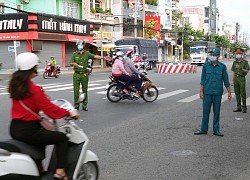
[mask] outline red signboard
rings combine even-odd
[[[153,39],[157,40],[159,43],[160,39],[160,28],[161,30],[160,25],[160,16],[156,15],[149,14],[145,14],[145,23],[148,21],[152,20],[156,22],[156,25],[154,26],[154,30],[153,30],[155,34],[155,37]]]

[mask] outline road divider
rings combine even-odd
[[[193,65],[186,63],[170,63],[168,64],[157,64],[156,67],[158,73],[196,73],[197,71],[197,65]]]

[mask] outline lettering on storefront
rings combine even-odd
[[[25,14],[9,14],[4,15],[0,15],[0,32],[12,32],[23,31],[27,31],[27,15]]]
[[[52,18],[47,17],[47,14],[45,18],[45,16],[38,15],[38,31],[51,32],[64,33],[80,35],[84,35],[85,36],[90,35],[90,23],[86,21],[79,20],[78,19],[76,23],[76,19],[69,19],[68,17],[66,22],[66,20],[63,20],[67,18],[62,17],[56,17]]]

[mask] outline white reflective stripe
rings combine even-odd
[[[167,93],[161,94],[158,96],[159,101],[161,99],[162,99],[173,96],[179,94],[189,91],[190,90],[184,90],[180,89],[178,90],[172,91]]]

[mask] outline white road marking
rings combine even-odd
[[[250,98],[249,96],[246,100],[246,105],[249,106],[250,106]]]
[[[46,90],[49,91],[58,91],[70,89],[73,89],[73,86],[72,83],[70,87],[54,88],[56,89]],[[95,86],[101,85],[99,84],[88,84],[88,87]],[[73,92],[72,90],[71,92]],[[58,87],[59,87],[59,86],[58,85]]]
[[[158,100],[159,100],[173,96],[179,94],[189,91],[190,90],[184,90],[181,89],[173,91],[167,93],[161,94],[158,96]]]
[[[222,97],[221,103],[222,103],[228,100],[228,93],[225,93]],[[232,98],[234,98],[235,94],[236,93],[230,93],[232,94]]]
[[[191,102],[200,98],[199,92],[198,94],[193,95],[186,98],[182,99],[176,102],[182,102],[187,103]]]

